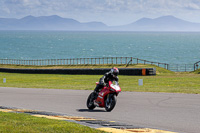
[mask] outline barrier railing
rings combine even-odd
[[[194,64],[169,64],[168,70],[178,72],[185,72],[194,71],[194,66],[193,68]]]
[[[49,59],[31,60],[13,59],[0,59],[0,64],[9,65],[19,65],[38,66],[43,66],[62,65],[95,65],[114,64],[119,64],[129,66],[127,65],[134,64],[147,64],[156,65],[163,68],[173,71],[180,72],[185,71],[193,71],[199,69],[199,67],[200,61],[195,63],[196,64],[171,64],[155,62],[145,60],[137,58],[129,57],[104,57],[100,58],[77,58],[59,59]]]
[[[199,68],[200,61],[199,61],[195,63],[194,66],[194,70],[200,69]]]
[[[126,64],[127,66],[130,64],[147,64],[156,65],[163,68],[168,69],[168,64],[164,63],[155,62],[144,60],[138,58],[128,57],[105,57],[101,58],[78,58],[60,59],[47,59],[35,60],[31,60],[13,59],[0,59],[0,64],[11,65],[28,65],[41,66],[58,65],[93,65],[110,64]]]

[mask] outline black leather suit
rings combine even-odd
[[[114,75],[110,72],[106,72],[108,73],[105,73],[103,77],[101,79],[100,77],[99,84],[98,83],[94,91],[98,93],[102,87],[103,88],[106,84],[108,84],[109,81],[117,81],[118,83],[118,76],[112,76]]]

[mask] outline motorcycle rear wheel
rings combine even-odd
[[[95,95],[93,91],[88,97],[87,102],[88,103],[86,103],[89,110],[93,110],[96,106],[94,105]]]
[[[116,96],[117,95],[112,95],[108,97],[105,99],[105,108],[107,112],[108,112],[112,111],[116,104],[116,99],[117,101]]]

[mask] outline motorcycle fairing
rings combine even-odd
[[[104,87],[99,93],[97,99],[95,101],[98,105],[100,107],[104,107],[105,105],[105,101],[104,103],[105,99],[104,99],[106,95],[110,93],[110,90],[106,88],[108,87]]]

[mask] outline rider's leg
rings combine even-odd
[[[101,85],[97,84],[95,89],[94,90],[95,93],[98,93],[102,87]]]
[[[98,94],[103,86],[98,84],[97,85],[95,89],[94,90],[95,96],[97,99]]]

